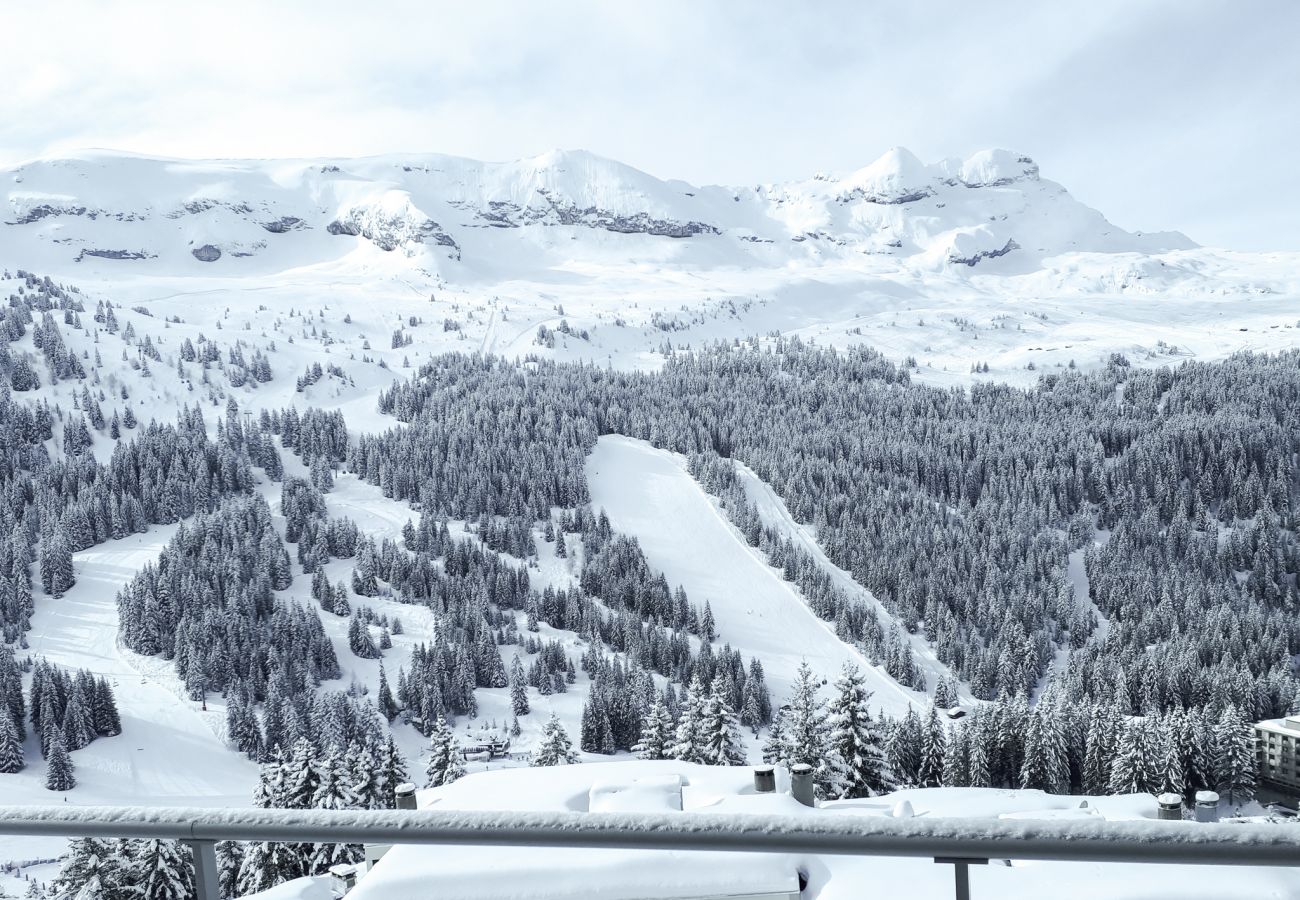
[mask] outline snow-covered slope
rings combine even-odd
[[[587,464],[593,507],[605,510],[614,529],[636,537],[652,567],[663,572],[671,584],[683,586],[696,603],[709,602],[718,628],[719,640],[761,660],[775,697],[789,697],[799,663],[806,660],[818,675],[832,679],[845,662],[852,663],[865,673],[873,707],[899,718],[911,707],[923,710],[929,698],[901,685],[835,634],[833,625],[821,620],[807,607],[797,587],[781,577],[756,548],[750,547],[725,514],[690,475],[682,458],[638,440],[617,436],[601,437]],[[925,667],[932,688],[947,670],[918,638],[919,663]],[[787,534],[798,528],[771,492],[767,509],[783,520]],[[859,585],[851,589],[867,594]]]
[[[533,352],[633,367],[654,366],[666,338],[678,345],[779,331],[839,344],[870,343],[899,358],[915,357],[920,378],[964,381],[987,364],[989,376],[1026,382],[1044,368],[1075,362],[1086,368],[1122,351],[1138,362],[1190,356],[1217,357],[1242,347],[1265,349],[1290,344],[1291,302],[1300,291],[1297,254],[1251,255],[1204,249],[1177,233],[1145,234],[1121,230],[1042,175],[1030,158],[998,149],[928,165],[897,148],[855,172],[781,184],[703,188],[658,178],[586,152],[558,152],[509,163],[488,163],[431,154],[344,160],[186,161],[97,152],[27,163],[6,173],[0,215],[0,264],[72,279],[93,294],[129,303],[165,299],[189,312],[238,304],[253,290],[273,313],[328,297],[354,303],[353,312],[437,297],[438,313],[460,326],[421,344],[418,352],[470,344],[513,357]],[[549,340],[537,330],[572,327]]]

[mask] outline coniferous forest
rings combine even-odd
[[[530,759],[535,766],[574,762],[579,751],[726,765],[746,763],[744,732],[757,736],[766,761],[812,764],[822,797],[864,797],[902,786],[1006,786],[1088,794],[1217,790],[1236,803],[1253,796],[1256,775],[1249,723],[1294,708],[1300,621],[1297,617],[1300,353],[1235,356],[1222,363],[1143,370],[1116,356],[1100,371],[1059,370],[1029,389],[993,385],[946,389],[915,383],[907,370],[862,347],[842,352],[781,338],[672,353],[657,373],[459,354],[442,355],[380,395],[378,408],[402,424],[379,434],[351,434],[338,411],[282,409],[244,416],[232,398],[210,428],[196,403],[171,426],[105,413],[88,391],[52,450],[56,412],[20,399],[41,377],[25,357],[0,357],[9,383],[0,402],[5,503],[0,514],[0,773],[24,769],[27,731],[37,736],[51,791],[75,789],[74,751],[123,728],[106,680],[53,667],[25,647],[34,606],[73,587],[72,553],[161,524],[180,523],[163,551],[118,593],[120,641],[135,653],[168,661],[192,702],[224,697],[228,744],[262,766],[255,802],[268,806],[385,807],[408,770],[390,730],[409,725],[429,743],[428,784],[446,784],[464,773],[455,727],[478,716],[478,689],[509,689],[513,735],[537,696],[586,690],[576,735],[552,717]],[[583,465],[600,435],[623,434],[687,456],[690,472],[820,619],[898,682],[932,696],[930,709],[893,720],[873,713],[861,671],[801,672],[793,697],[770,696],[761,660],[730,646],[709,608],[667,581],[591,501]],[[223,877],[231,891],[253,891],[357,857],[354,846],[223,845]],[[76,843],[60,879],[160,877],[183,895],[189,862],[175,845]],[[75,327],[82,301],[53,285],[11,301],[2,321],[12,337],[37,328],[49,378],[86,378],[59,338],[60,318]],[[379,691],[339,690],[340,653],[382,662],[402,621],[373,607],[375,598],[423,607],[437,619],[436,637],[381,672]],[[837,586],[811,555],[765,524],[737,476],[740,464],[774,489],[796,519],[812,526],[827,557],[879,600],[888,616]],[[399,540],[377,539],[330,507],[338,472],[351,471],[412,511]],[[556,558],[578,557],[573,586],[534,585],[528,565],[544,542]],[[915,637],[928,643],[953,675],[929,684],[911,649]],[[954,723],[958,681],[983,703]],[[88,450],[103,432],[117,441],[106,464]],[[336,646],[323,625],[331,616],[347,622],[347,641]],[[307,475],[286,477],[279,448],[299,456]],[[297,577],[311,581],[310,602],[283,597]],[[279,481],[277,515],[255,487]],[[258,381],[270,363],[262,356],[241,365]],[[324,569],[342,559],[351,577],[332,581]],[[580,653],[543,632],[575,635]],[[106,329],[114,324],[111,304],[95,315]]]

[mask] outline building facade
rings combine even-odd
[[[1293,715],[1282,718],[1262,721],[1255,725],[1258,769],[1260,780],[1293,792],[1300,792],[1300,769],[1298,763],[1300,744],[1300,715]]]

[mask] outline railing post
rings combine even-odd
[[[934,862],[938,864],[949,864],[954,866],[955,890],[955,900],[970,900],[969,864],[983,865],[988,863],[987,859],[979,859],[956,857],[935,857]]]
[[[221,900],[219,890],[219,877],[215,849],[215,842],[210,840],[185,840],[192,853],[195,876],[195,900]]]

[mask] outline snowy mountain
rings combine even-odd
[[[1022,271],[1063,252],[1159,252],[1196,246],[1180,234],[1134,235],[1116,227],[1041,175],[1030,158],[996,150],[928,166],[904,149],[895,149],[849,176],[746,188],[702,187],[660,179],[586,152],[558,152],[500,165],[436,155],[276,162],[188,162],[96,153],[77,158],[34,162],[11,170],[3,240],[6,253],[43,267],[86,258],[144,262],[150,270],[182,272],[216,264],[221,275],[341,259],[363,242],[446,274],[510,272],[517,277],[576,255],[559,240],[577,237],[576,256],[592,258],[627,249],[606,234],[675,239],[684,245],[664,252],[703,264],[779,265],[797,261],[870,257],[922,271],[975,266],[999,259]]]
[[[1014,382],[1032,382],[1045,367],[1103,365],[1113,352],[1158,363],[1181,357],[1218,358],[1237,349],[1287,347],[1300,280],[1296,254],[1244,254],[1200,248],[1182,234],[1126,232],[1040,174],[1038,163],[1000,149],[928,165],[897,148],[855,172],[788,183],[731,188],[666,181],[588,152],[557,152],[506,164],[428,155],[343,160],[189,161],[100,152],[31,162],[9,171],[0,236],[0,263],[75,280],[82,288],[119,301],[198,297],[222,306],[256,289],[272,311],[327,296],[357,309],[399,305],[421,295],[449,303],[447,340],[514,357],[532,353],[639,368],[656,365],[665,338],[678,346],[779,331],[841,346],[864,342],[911,364],[923,380],[958,382],[982,375]]]

